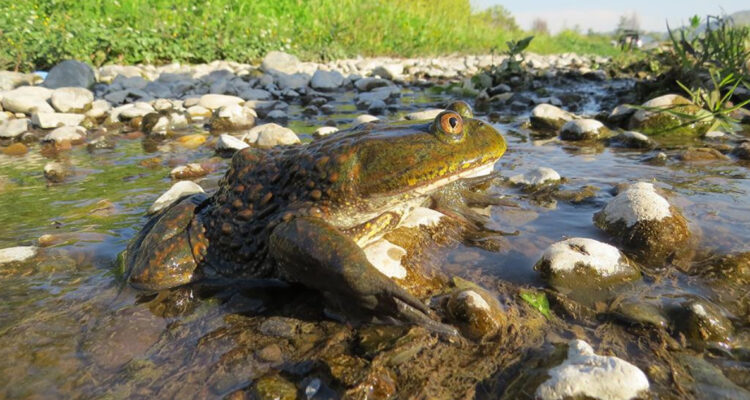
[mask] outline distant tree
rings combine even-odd
[[[505,29],[509,31],[516,31],[520,30],[514,18],[507,9],[500,5],[498,5],[489,8],[479,13],[479,15],[484,16],[489,21],[492,26]]]
[[[546,20],[539,18],[535,18],[532,23],[532,27],[531,28],[532,32],[534,32],[538,34],[543,34],[548,35],[549,33],[548,25]]]

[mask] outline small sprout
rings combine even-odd
[[[548,319],[551,317],[549,307],[549,302],[545,293],[541,292],[529,291],[522,291],[519,296],[530,305],[544,315]]]

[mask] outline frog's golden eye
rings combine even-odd
[[[437,116],[433,125],[434,132],[442,141],[449,143],[456,143],[463,140],[463,119],[459,114],[453,111],[444,111]]]

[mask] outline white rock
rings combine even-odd
[[[249,108],[243,107],[238,104],[231,104],[233,105],[221,106],[215,113],[211,125],[212,129],[225,130],[229,130],[246,129],[252,127],[255,123],[257,115],[255,111]]]
[[[410,120],[434,120],[437,115],[446,110],[442,109],[435,108],[411,113],[404,115],[405,119]]]
[[[678,104],[686,104],[690,102],[680,95],[672,94],[666,94],[647,101],[640,106],[644,108],[667,108],[672,106],[676,100]],[[654,112],[644,109],[639,109],[633,114],[632,118],[641,123],[654,114]]]
[[[319,69],[314,73],[310,82],[310,86],[316,90],[329,91],[334,90],[338,88],[343,85],[344,79],[343,75],[337,71],[328,71]]]
[[[148,214],[154,214],[166,208],[181,198],[190,195],[198,193],[205,193],[201,186],[191,181],[179,181],[174,184],[154,202],[148,210]]]
[[[80,126],[64,126],[55,129],[51,132],[46,135],[42,140],[44,142],[54,142],[58,144],[65,142],[77,142],[82,141],[86,134],[86,129]]]
[[[50,101],[53,107],[59,112],[63,113],[83,111],[86,107],[94,101],[94,96],[92,92],[86,88],[76,87],[65,87],[63,88],[55,89],[51,95]]]
[[[509,181],[514,184],[531,185],[538,185],[550,182],[560,181],[562,178],[555,170],[545,167],[539,167],[522,174],[515,175],[509,178]]]
[[[670,206],[667,200],[655,191],[653,184],[644,182],[639,182],[632,185],[626,190],[620,193],[607,204],[603,211],[607,223],[614,223],[620,220],[624,221],[628,228],[640,221],[653,220],[657,221],[672,216]]]
[[[640,148],[649,147],[654,143],[649,137],[642,133],[634,131],[624,131],[617,135],[615,139],[620,142],[629,147],[633,147]]]
[[[292,74],[298,72],[300,62],[298,58],[292,55],[282,52],[276,51],[272,51],[267,53],[262,62],[261,69],[265,72],[273,74],[281,73],[286,74]]]
[[[85,116],[94,119],[98,119],[104,117],[112,108],[111,104],[108,101],[101,99],[92,102],[91,107],[87,112],[86,110]]]
[[[235,105],[244,103],[244,99],[240,98],[241,97],[219,94],[205,94],[199,99],[198,105],[213,110],[217,109],[223,106]]]
[[[0,265],[16,262],[22,262],[27,260],[35,256],[38,252],[38,248],[34,246],[19,246],[15,247],[0,249]]]
[[[170,110],[174,108],[174,104],[169,99],[163,98],[158,98],[152,102],[152,107],[157,111],[165,111]]]
[[[54,182],[62,182],[66,176],[70,174],[70,168],[64,164],[56,161],[50,161],[44,165],[43,170],[44,175],[47,180]]]
[[[435,210],[425,207],[417,207],[401,222],[401,226],[409,228],[423,226],[434,226],[440,223],[441,220],[445,215]]]
[[[581,340],[574,340],[569,343],[568,358],[560,365],[548,371],[550,378],[539,386],[536,391],[535,397],[542,400],[559,400],[586,396],[597,399],[618,400],[626,400],[638,397],[642,392],[649,390],[649,383],[645,374],[635,366],[617,357],[596,355],[589,344]]]
[[[228,134],[221,134],[217,142],[216,147],[216,151],[238,151],[250,146],[240,139],[235,137]]]
[[[406,250],[384,239],[380,239],[368,245],[363,249],[368,261],[382,273],[390,278],[404,279],[408,273],[401,263],[402,258],[406,255]]]
[[[546,249],[541,258],[549,262],[550,270],[555,273],[572,271],[577,267],[583,267],[595,271],[599,276],[607,277],[632,271],[632,267],[627,263],[618,249],[610,245],[592,239],[582,238],[571,238],[553,244]]]
[[[32,116],[31,121],[34,125],[44,129],[50,129],[62,126],[77,126],[81,124],[85,118],[84,114],[62,113],[34,113]]]
[[[8,139],[9,138],[15,138],[28,131],[29,120],[24,118],[19,119],[10,119],[0,123],[0,138]]]
[[[539,104],[532,109],[530,119],[532,124],[535,128],[556,129],[562,126],[565,122],[570,121],[575,117],[572,114],[557,107],[550,104]]]
[[[2,105],[5,110],[17,113],[48,112],[54,112],[54,110],[47,101],[51,95],[51,90],[41,87],[27,86],[22,87],[3,93],[2,98]]]
[[[599,137],[605,128],[603,124],[597,120],[593,119],[580,119],[576,120],[572,120],[567,122],[562,126],[560,134],[561,138],[567,140],[580,140],[593,139]]]
[[[293,144],[300,143],[300,141],[296,134],[291,129],[286,128],[274,123],[269,123],[254,127],[249,130],[247,134],[243,136],[242,141],[249,143],[254,143],[262,147],[272,147],[278,145]]]
[[[379,121],[379,118],[375,116],[367,114],[363,114],[355,118],[352,123],[352,126],[356,126],[367,123],[375,121]]]
[[[704,138],[709,139],[721,139],[726,137],[727,135],[726,133],[719,131],[709,131],[704,134]]]
[[[191,118],[196,121],[205,119],[210,117],[213,113],[208,108],[198,105],[195,105],[188,107],[186,111]]]
[[[312,136],[319,137],[327,136],[334,133],[339,132],[339,128],[330,126],[325,126],[317,128],[314,132]]]

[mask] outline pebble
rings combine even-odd
[[[91,104],[94,100],[94,94],[88,89],[80,87],[62,87],[54,90],[51,95],[50,102],[57,111],[62,113],[77,112],[83,112],[89,104]]]
[[[566,123],[574,118],[572,114],[557,107],[549,104],[539,104],[532,109],[530,117],[530,121],[533,128],[544,130],[558,130]]]
[[[61,144],[65,142],[69,142],[75,144],[82,142],[86,134],[86,129],[79,126],[63,126],[53,130],[53,131],[44,136],[42,140],[44,142],[54,142],[57,144]]]
[[[35,256],[38,252],[38,248],[34,246],[19,246],[1,249],[0,250],[0,266],[11,263],[19,262],[23,262]]]
[[[636,131],[624,131],[614,137],[613,140],[623,146],[629,148],[650,148],[655,146],[654,142],[648,136]]]
[[[236,105],[241,105],[246,101],[240,97],[220,94],[204,94],[199,100],[197,104],[207,109],[214,110],[218,109],[225,106]],[[186,104],[187,107],[187,101]]]
[[[314,137],[322,137],[330,135],[339,131],[339,128],[334,127],[330,126],[324,126],[316,129],[313,134]]]
[[[591,346],[583,340],[574,340],[569,343],[567,359],[560,365],[548,371],[550,378],[542,383],[535,392],[535,398],[542,400],[562,400],[568,398],[589,398],[615,400],[627,400],[639,397],[647,391],[650,387],[647,377],[640,369],[624,360],[613,356],[602,356],[595,354]]]
[[[225,151],[238,151],[243,149],[249,147],[249,145],[240,139],[235,137],[228,134],[221,134],[217,142],[216,146],[216,150],[220,152]]]
[[[558,172],[548,167],[538,167],[534,169],[522,174],[515,175],[509,178],[509,181],[514,184],[533,186],[545,184],[545,183],[558,182],[562,179]]]
[[[23,155],[27,153],[29,149],[25,144],[21,143],[14,143],[2,149],[2,153],[6,155],[13,156],[18,156]]]
[[[247,134],[242,139],[244,142],[256,144],[261,147],[272,147],[278,145],[295,144],[300,143],[300,141],[296,134],[291,129],[286,128],[274,123],[269,123],[267,124],[259,125],[249,130]]]
[[[353,120],[352,125],[353,127],[356,126],[363,124],[381,120],[377,117],[372,115],[366,114],[364,114],[357,117]]]
[[[191,163],[184,166],[180,166],[176,167],[170,171],[170,177],[175,180],[180,180],[193,179],[201,177],[207,175],[210,171],[205,168],[199,163]]]
[[[28,131],[30,121],[24,117],[20,119],[11,119],[4,121],[0,123],[0,138],[7,139],[14,139],[18,137],[24,133]]]
[[[329,71],[318,69],[313,75],[310,82],[310,86],[314,89],[324,91],[332,91],[337,89],[343,85],[344,80],[344,76],[340,72],[336,71]]]
[[[597,139],[607,132],[606,127],[599,121],[592,119],[579,119],[566,122],[562,127],[560,133],[561,139],[574,141],[581,140],[586,140]]]
[[[51,129],[63,126],[77,126],[81,124],[85,118],[85,116],[81,114],[67,113],[34,113],[32,115],[31,122],[36,126],[45,129]]]
[[[244,107],[237,104],[230,104],[232,105],[223,106],[214,112],[211,122],[211,128],[212,132],[239,130],[244,129],[248,129],[255,125],[257,115],[255,111],[249,108]]]
[[[44,175],[47,180],[51,182],[58,183],[63,181],[65,177],[69,175],[70,171],[63,163],[52,161],[45,164],[43,168]]]
[[[205,193],[201,186],[191,181],[180,181],[173,184],[168,190],[155,200],[148,210],[148,214],[154,214],[168,207],[181,198],[190,195],[200,193]]]

